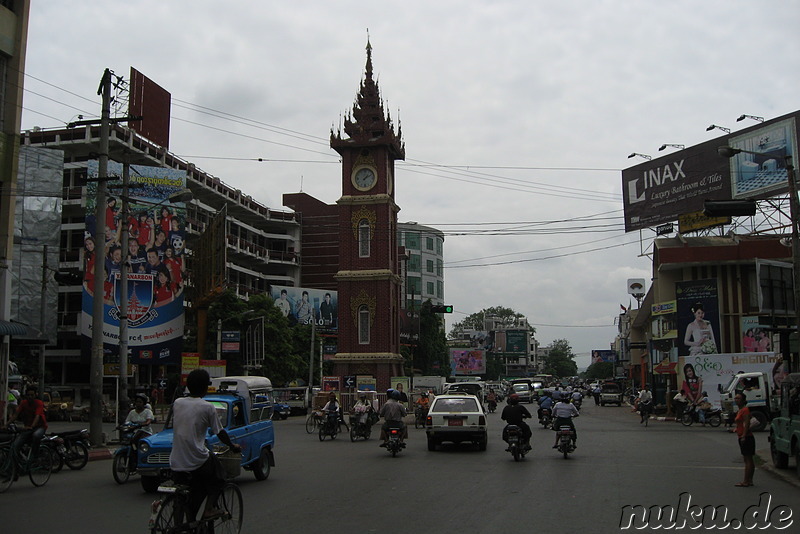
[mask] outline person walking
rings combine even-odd
[[[735,402],[739,408],[735,418],[735,428],[728,431],[735,432],[738,436],[739,447],[744,460],[744,481],[735,484],[736,487],[749,487],[753,486],[753,478],[755,467],[754,461],[755,447],[755,440],[750,427],[750,421],[751,413],[747,405],[747,399],[743,392],[735,394]]]

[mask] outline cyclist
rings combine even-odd
[[[18,451],[23,444],[29,442],[32,446],[32,450],[36,450],[46,431],[47,425],[44,408],[44,404],[41,400],[36,398],[36,388],[32,386],[28,386],[25,391],[25,397],[19,404],[15,413],[12,414],[9,424],[19,418],[22,420],[25,430],[21,431],[16,437],[13,445],[14,449]]]
[[[189,497],[190,509],[196,512],[203,498],[207,496],[203,519],[219,516],[220,512],[216,507],[216,502],[225,483],[222,467],[215,455],[210,454],[205,442],[208,428],[218,436],[219,440],[236,452],[240,452],[242,447],[233,443],[221,424],[219,418],[213,405],[202,398],[206,395],[211,384],[208,372],[202,369],[195,369],[187,376],[187,388],[190,396],[176,399],[173,404],[173,446],[170,456],[170,469],[177,474],[176,479],[187,479],[191,488]]]

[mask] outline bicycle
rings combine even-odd
[[[322,413],[317,411],[313,411],[308,414],[306,421],[306,433],[310,434],[314,433],[316,429],[320,427],[324,423],[325,419]]]
[[[12,423],[8,428],[8,432],[4,432],[0,437],[0,489],[0,493],[5,492],[20,475],[28,475],[31,482],[34,486],[42,486],[47,483],[51,475],[53,466],[53,459],[51,451],[46,445],[40,444],[36,451],[27,443],[18,448],[14,446],[14,442],[19,432]]]
[[[229,481],[224,485],[216,503],[221,513],[212,517],[197,519],[198,512],[205,507],[201,506],[190,507],[190,485],[177,483],[160,485],[158,491],[166,496],[152,503],[152,511],[148,526],[151,534],[221,534],[238,534],[241,530],[243,518],[243,503],[241,491],[237,485]],[[226,472],[226,478],[230,479],[238,475],[241,465],[241,455],[235,454],[226,456],[226,452],[214,452],[220,459]]]

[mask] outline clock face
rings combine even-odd
[[[376,184],[376,176],[374,171],[370,168],[366,167],[362,167],[355,172],[353,176],[353,182],[356,188],[363,191],[371,189]]]

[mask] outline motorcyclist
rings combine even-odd
[[[369,420],[375,412],[375,410],[371,402],[367,398],[367,394],[363,391],[359,393],[359,398],[353,406],[353,413],[358,416],[358,421],[363,424],[367,424]]]
[[[537,411],[538,418],[541,422],[543,415],[543,409],[552,410],[554,402],[548,391],[545,391],[539,400],[539,407]]]
[[[388,433],[392,424],[399,424],[401,431],[401,444],[404,446],[403,440],[407,437],[407,429],[402,419],[408,414],[405,407],[400,401],[401,397],[400,392],[390,388],[387,392],[387,400],[381,408],[379,416],[385,419],[384,423],[381,428],[380,439],[383,441],[378,445],[381,447],[386,447],[388,442]]]
[[[486,396],[486,400],[487,404],[491,410],[495,410],[497,403],[497,398],[496,394],[494,390],[490,390]]]
[[[570,403],[569,397],[560,400],[553,408],[553,419],[554,417],[553,429],[557,431],[559,430],[561,426],[568,426],[572,429],[573,435],[573,446],[576,447],[577,433],[572,418],[580,416],[576,407]],[[556,433],[556,438],[553,448],[558,448],[558,431]]]
[[[532,432],[530,428],[524,420],[524,419],[532,417],[527,408],[519,404],[519,397],[516,393],[510,395],[501,415],[501,419],[505,421],[510,425],[515,425],[521,428],[523,433],[523,445],[527,450],[531,450],[530,439]],[[507,442],[506,429],[503,430],[503,439]]]
[[[324,406],[322,410],[326,415],[327,419],[331,424],[340,425],[343,423],[340,405],[334,392],[330,392],[328,396],[329,400]]]

